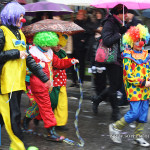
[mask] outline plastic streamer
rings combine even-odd
[[[76,68],[76,64],[74,64],[74,69],[77,73],[78,80],[80,84],[80,95],[79,106],[77,110],[76,109],[75,119],[74,123],[76,131],[76,135],[80,141],[80,143],[74,141],[67,138],[66,138],[62,141],[68,144],[80,147],[84,147],[85,142],[84,141],[82,137],[80,135],[78,125],[78,117],[80,112],[82,101],[83,103],[83,93],[81,80],[79,75],[79,71],[77,67]],[[31,133],[35,135],[46,137],[48,136],[46,134],[42,134],[37,132],[35,132],[31,129],[25,130],[23,128],[23,132],[27,133]]]
[[[81,105],[83,101],[83,93],[81,80],[79,75],[79,71],[77,67],[76,68],[76,64],[74,64],[74,69],[77,73],[78,80],[80,84],[80,95],[79,106],[77,110],[76,111],[74,125],[75,125],[76,133],[77,136],[80,141],[80,143],[78,143],[74,141],[70,140],[67,138],[66,137],[63,141],[71,145],[75,145],[79,147],[83,147],[85,143],[83,139],[82,138],[79,133],[78,122],[78,117],[81,109]]]

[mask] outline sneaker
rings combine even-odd
[[[135,123],[131,123],[128,125],[132,128],[136,128],[136,124]]]
[[[110,124],[109,126],[109,130],[110,138],[111,138],[113,142],[118,143],[122,143],[122,137],[120,133],[121,133],[121,130],[119,130],[115,128],[114,129],[114,124]]]
[[[59,136],[55,134],[51,135],[53,134],[48,134],[46,138],[48,141],[59,142],[64,142],[62,141],[66,138],[63,136]]]
[[[55,133],[55,128],[53,127],[50,128],[46,130],[48,130],[48,134],[46,138],[48,141],[58,142],[62,142],[65,138],[66,137],[57,135],[56,131]]]
[[[143,137],[142,137],[135,139],[133,142],[133,144],[137,144],[144,147],[149,147],[150,145]]]
[[[34,146],[28,146],[30,147],[25,147],[26,150],[38,150],[40,149]],[[15,150],[13,148],[9,147],[9,150]]]
[[[40,150],[38,148],[34,146],[31,146],[26,149],[28,150]]]

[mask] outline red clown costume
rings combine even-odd
[[[49,79],[51,86],[46,88],[45,83],[44,83],[37,77],[33,74],[31,74],[30,78],[30,82],[31,90],[34,96],[36,102],[39,108],[40,115],[39,113],[38,119],[42,118],[42,119],[44,122],[44,127],[47,128],[50,135],[49,136],[49,140],[58,141],[62,140],[64,138],[62,137],[58,137],[53,131],[52,127],[56,126],[56,120],[53,112],[51,107],[51,103],[49,93],[49,91],[51,91],[53,87],[53,67],[60,69],[63,69],[68,68],[73,65],[72,62],[77,60],[73,59],[59,59],[57,55],[54,54],[50,47],[51,46],[55,46],[57,45],[59,40],[58,39],[57,34],[53,32],[38,32],[34,37],[33,41],[36,46],[31,47],[31,48],[29,51],[32,56],[36,62],[37,63],[39,63],[43,69],[43,71],[47,76]],[[44,49],[47,48],[47,50]],[[43,65],[44,63],[44,67]]]

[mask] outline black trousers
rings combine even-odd
[[[0,120],[1,128],[4,124],[4,123],[2,115],[0,113]]]
[[[12,129],[15,135],[21,140],[23,140],[23,137],[21,129],[21,114],[20,107],[21,99],[22,91],[16,91],[12,93],[12,96],[9,103],[10,105],[10,111],[11,121]]]
[[[110,103],[112,107],[114,113],[115,112],[119,112],[118,104],[117,93],[118,90],[121,89],[123,80],[123,68],[121,66],[114,64],[107,64],[105,65],[106,69],[106,74],[108,78],[109,82],[110,87],[109,85],[109,87],[104,89],[99,95],[100,95],[102,99],[107,99],[105,98],[109,96]]]
[[[114,64],[108,64],[104,67],[106,67],[106,73],[108,77],[110,86],[109,94],[110,92],[110,94],[116,92],[122,87],[123,79],[123,68],[121,66]]]
[[[101,73],[97,73],[93,74],[94,80],[93,78],[94,82],[95,90],[97,95],[99,95],[106,87],[106,70],[105,70]]]

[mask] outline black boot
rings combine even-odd
[[[92,109],[94,114],[97,115],[98,111],[98,107],[99,103],[103,101],[104,99],[105,101],[109,94],[109,88],[105,88],[98,96],[94,96],[91,98],[93,105],[92,104]]]
[[[28,118],[25,116],[23,120],[23,126],[24,130],[28,130],[30,121],[33,119],[29,118]]]
[[[52,127],[47,129],[48,133],[48,136],[46,138],[47,140],[57,142],[61,142],[65,139],[64,136],[60,136],[56,134],[55,129],[55,127]]]
[[[102,97],[100,96],[95,96],[91,97],[92,104],[92,108],[94,115],[97,115],[98,111],[98,106],[101,101],[102,103]]]
[[[110,95],[110,101],[112,109],[112,114],[111,118],[113,121],[117,121],[118,120],[122,117],[120,113],[119,107],[118,106],[118,102],[117,95],[118,94],[114,93]]]
[[[40,125],[39,124],[39,120],[35,119],[33,121],[36,126]]]

